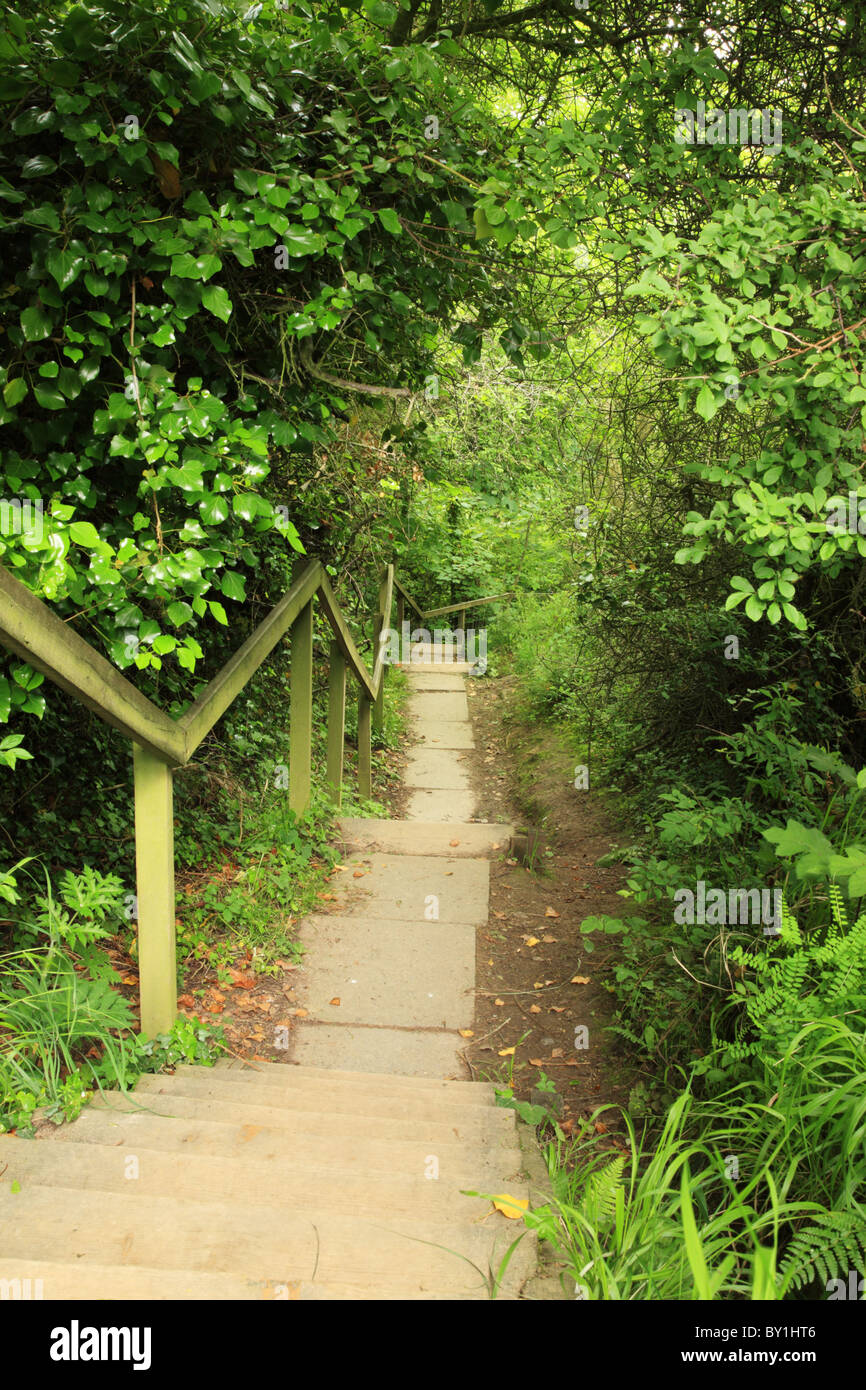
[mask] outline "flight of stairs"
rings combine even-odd
[[[482,1084],[223,1060],[211,1069],[180,1065],[174,1074],[145,1076],[133,1094],[105,1093],[75,1121],[36,1141],[0,1135],[0,1280],[29,1280],[45,1299],[477,1299],[518,1296],[536,1271],[535,1236],[524,1232],[495,1291],[497,1271],[511,1243],[524,1231],[523,1223],[497,1212],[489,1200],[462,1195],[464,1189],[526,1199],[530,1191],[514,1113],[495,1106],[492,1087]]]
[[[174,1072],[143,1076],[132,1094],[101,1093],[71,1125],[42,1124],[37,1141],[0,1134],[0,1298],[192,1300],[552,1299],[567,1297],[558,1269],[540,1262],[536,1239],[504,1199],[543,1201],[547,1175],[532,1133],[496,1101],[493,1086],[469,1080],[461,1048],[474,1014],[476,931],[488,922],[489,860],[510,828],[471,820],[477,804],[467,761],[474,744],[464,685],[470,665],[424,651],[409,667],[414,740],[404,779],[410,795],[405,821],[344,820],[339,823],[349,864],[358,865],[333,915],[307,917],[299,929],[307,951],[298,985],[306,990],[307,1017],[295,1027],[285,1063],[221,1060],[212,1068],[179,1065]],[[439,906],[433,921],[423,909],[432,900]]]

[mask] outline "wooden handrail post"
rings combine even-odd
[[[138,942],[141,1012],[141,1030],[151,1038],[171,1030],[177,1015],[177,975],[175,935],[174,844],[173,821],[173,775],[171,767],[160,757],[138,744],[134,744],[134,783]]]
[[[340,644],[336,641],[331,641],[330,648],[327,753],[327,781],[331,789],[332,800],[337,808],[341,807],[343,772],[345,716],[346,664]]]
[[[307,810],[310,799],[312,742],[313,616],[313,602],[311,598],[299,614],[291,628],[291,700],[289,766],[289,807],[299,816]]]
[[[359,794],[369,800],[372,795],[371,756],[371,713],[372,703],[363,690],[359,690],[358,701],[358,785]]]
[[[374,627],[373,661],[374,667],[380,648],[380,640],[382,632],[390,625],[390,612],[385,612],[388,590],[388,572],[386,567],[380,584],[378,598],[378,609]],[[384,699],[387,665],[383,664],[381,670],[381,680],[378,694],[373,707],[373,727],[378,733],[382,730],[384,722]]]
[[[460,610],[458,624],[459,630],[465,633],[466,623],[466,609],[464,608]]]

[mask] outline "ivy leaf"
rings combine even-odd
[[[19,404],[26,396],[28,392],[28,388],[27,384],[23,378],[19,377],[9,380],[5,385],[3,391],[3,399],[7,407],[11,408]]]
[[[393,235],[398,235],[402,234],[402,226],[396,212],[392,208],[378,209],[378,216],[384,228]]]
[[[48,337],[52,328],[52,320],[42,307],[37,305],[28,307],[21,312],[20,319],[21,328],[27,341],[39,341]]]
[[[202,292],[202,303],[209,311],[224,322],[228,322],[232,312],[232,304],[225,289],[219,286],[209,286]]]

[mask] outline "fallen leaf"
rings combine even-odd
[[[578,975],[574,977],[570,982],[574,984],[586,984],[590,983],[590,977],[582,976]]]
[[[545,911],[545,917],[552,918],[558,918],[561,914],[552,907],[548,906]]]
[[[510,866],[516,866],[518,862],[516,858],[507,858],[505,862]]]
[[[564,1054],[563,1049],[559,1048],[554,1048],[551,1053],[551,1058],[554,1059],[562,1057]]]
[[[515,1046],[511,1046],[511,1047],[500,1050],[498,1054],[501,1057],[513,1056],[515,1052]]]
[[[534,989],[542,989],[544,986],[544,982],[534,982]]]
[[[541,1068],[543,1064],[543,1059],[539,1058],[529,1058],[530,1065]]]
[[[504,1006],[505,1001],[500,998],[496,998],[493,1003],[497,1006]]]
[[[237,971],[230,971],[233,987],[241,989],[251,990],[256,987],[257,982],[253,976]]]
[[[130,986],[136,986],[139,982],[139,977],[135,975],[127,975],[122,977],[122,984]]]
[[[529,1198],[515,1198],[507,1194],[500,1194],[491,1199],[496,1210],[510,1219],[521,1219],[523,1213],[528,1210]]]
[[[497,842],[492,844],[492,850],[497,850],[502,847],[500,842]]]
[[[600,1121],[596,1121],[594,1126],[595,1132],[600,1134],[607,1133],[607,1125]]]
[[[455,847],[459,846],[460,842],[459,840],[453,840],[449,842],[449,843],[451,847]]]
[[[178,1005],[183,1008],[195,1008],[195,999],[189,994],[183,994],[178,997]]]
[[[527,947],[531,948],[539,944],[539,938],[532,936],[523,938]]]
[[[470,1029],[464,1030],[458,1030],[461,1037],[470,1038],[474,1036],[474,1031]]]
[[[331,1006],[340,1006],[341,1001],[339,997],[335,997],[329,1001]]]
[[[541,1013],[541,1007],[534,1004],[530,1006],[529,1011],[533,1013]]]
[[[308,1016],[308,1010],[301,1008],[299,1008],[292,1011],[292,1017],[300,1018]]]
[[[353,878],[357,879],[365,876],[364,872],[359,870],[353,871]]]
[[[496,911],[494,910],[493,916],[498,920],[505,920],[506,914],[501,912]]]
[[[545,944],[556,944],[557,939],[549,935],[544,935],[541,941]]]
[[[560,1013],[565,1012],[565,1006],[559,1007],[555,1006],[551,1006],[549,1010],[551,1012]]]

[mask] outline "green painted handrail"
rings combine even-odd
[[[312,729],[313,601],[318,598],[335,638],[330,645],[327,775],[333,801],[339,807],[342,797],[346,675],[349,671],[358,683],[358,776],[361,795],[371,796],[371,727],[382,727],[387,664],[380,635],[389,625],[395,590],[397,595],[398,629],[402,627],[404,598],[422,619],[460,610],[462,627],[466,609],[496,600],[487,598],[423,612],[396,579],[392,563],[383,570],[372,633],[374,657],[372,675],[360,654],[322,564],[317,560],[299,561],[291,587],[182,716],[173,720],[0,564],[0,642],[133,742],[137,900],[142,1030],[151,1037],[170,1029],[177,1015],[175,934],[173,770],[188,763],[200,744],[285,634],[291,630],[291,680],[289,797],[291,809],[300,815],[309,807]]]

